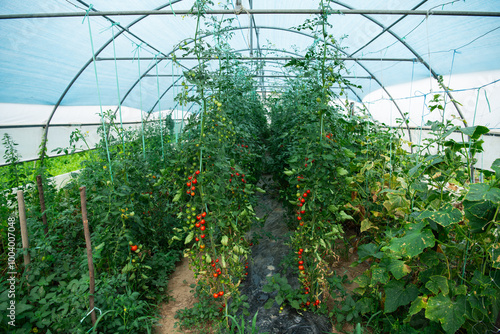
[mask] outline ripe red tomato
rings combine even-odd
[[[223,290],[222,292],[221,290],[218,294],[219,296],[223,296],[224,294]]]
[[[214,278],[217,278],[218,276],[217,272],[216,274],[215,272],[213,275]]]
[[[189,187],[191,186],[191,182],[187,182],[186,184],[188,188]]]
[[[195,193],[193,192],[189,193],[192,195],[190,196],[195,196]]]
[[[306,192],[309,194],[312,192],[308,189]]]
[[[192,186],[191,189],[193,191],[196,189],[195,186]]]
[[[200,173],[200,171],[198,170],[194,173],[197,175],[201,174]]]
[[[197,179],[194,179],[192,182],[192,184],[197,184]]]
[[[206,218],[206,212],[203,212],[201,216],[204,218],[205,216]]]
[[[299,221],[303,218],[299,216],[297,218]]]
[[[303,265],[304,261],[302,261],[302,260],[298,262],[300,264],[298,265]]]
[[[300,269],[298,270],[302,270],[300,271],[304,270],[304,266],[300,265],[298,268]]]
[[[299,250],[299,253],[302,253],[303,251],[303,249],[301,247]]]
[[[215,299],[218,298],[219,294],[218,296],[218,293],[214,293],[213,296]]]
[[[138,247],[137,245],[133,245],[130,247],[131,251],[135,251],[139,248]]]
[[[202,234],[200,237],[203,239],[204,237],[205,239],[205,234]]]

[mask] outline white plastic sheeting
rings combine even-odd
[[[122,112],[131,113],[130,119],[140,121],[141,111],[146,114],[160,110],[178,109],[174,97],[180,90],[179,83],[183,71],[198,65],[196,60],[180,60],[182,66],[175,66],[167,59],[178,43],[195,35],[195,18],[188,15],[174,15],[90,17],[69,17],[8,19],[1,16],[10,14],[76,12],[84,14],[91,3],[80,0],[62,0],[42,1],[29,0],[25,1],[3,1],[0,9],[0,133],[12,133],[20,148],[23,159],[34,159],[41,140],[43,126],[49,125],[48,138],[49,154],[51,148],[64,146],[75,126],[61,126],[61,124],[93,124],[100,105],[115,107],[122,103]],[[464,0],[449,1],[425,0],[350,0],[329,2],[334,10],[361,9],[386,10],[421,10],[429,15],[331,14],[328,21],[334,26],[328,31],[339,41],[344,35],[342,55],[356,60],[346,60],[350,81],[363,87],[348,94],[355,101],[363,100],[375,117],[393,125],[400,112],[409,112],[411,126],[420,126],[424,99],[415,97],[419,91],[429,99],[430,85],[436,90],[436,83],[431,72],[437,75],[451,75],[451,80],[445,78],[444,83],[454,90],[453,97],[464,105],[460,108],[469,125],[473,125],[472,110],[476,111],[475,125],[486,125],[498,131],[499,104],[493,93],[498,87],[500,64],[500,18],[496,16],[444,16],[435,14],[441,11],[472,12],[500,12],[500,1]],[[286,1],[242,0],[243,8],[240,15],[225,15],[233,18],[234,35],[229,43],[241,56],[286,57],[304,55],[308,46],[315,42],[311,32],[291,30],[314,16],[309,14],[253,14],[256,29],[250,30],[252,17],[245,9],[318,9],[320,0],[292,0]],[[173,10],[178,12],[192,8],[194,0],[94,0],[91,11]],[[270,89],[283,84],[282,79],[269,76],[286,74],[283,70],[284,60],[266,61],[262,83]],[[463,97],[461,88],[472,92],[482,86],[478,109],[474,97]],[[205,26],[207,42],[214,44],[213,29]],[[445,112],[449,115],[457,112],[450,104]],[[489,107],[484,109],[484,91],[489,99]],[[414,90],[398,88],[405,83],[413,86]],[[388,90],[382,94],[376,91],[382,86]],[[82,130],[92,132],[92,127],[81,126]],[[389,92],[395,102],[387,103]],[[498,150],[487,153],[498,157]],[[30,124],[29,128],[11,127]],[[415,90],[422,79],[422,89]],[[221,5],[216,2],[214,9],[220,9]],[[97,59],[94,69],[93,56]],[[13,104],[23,106],[14,109]],[[183,53],[176,51],[177,58]]]

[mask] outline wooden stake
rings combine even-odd
[[[81,202],[82,218],[83,222],[87,253],[89,273],[90,284],[89,295],[89,306],[91,310],[91,316],[93,327],[96,322],[96,313],[94,309],[94,300],[95,286],[94,269],[92,255],[91,241],[88,222],[86,203],[86,187],[79,187],[80,192]]]
[[[46,210],[44,197],[44,193],[41,175],[37,175],[36,179],[37,181],[37,186],[39,194],[39,197],[42,215],[42,219],[44,226],[44,232],[47,236],[48,232],[48,228],[47,217],[45,213]]]
[[[28,234],[27,227],[26,213],[24,197],[22,190],[18,190],[17,193],[18,206],[19,210],[19,215],[21,232],[23,251],[24,263],[26,267],[30,263],[29,244]]]

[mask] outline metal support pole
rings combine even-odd
[[[415,58],[369,58],[365,57],[361,58],[355,57],[328,57],[325,59],[330,60],[357,61],[377,61],[400,62],[419,62],[419,59]],[[234,57],[235,60],[280,60],[288,61],[294,59],[300,60],[304,60],[304,57]],[[145,57],[140,60],[171,60],[173,57]],[[197,57],[178,57],[174,59],[177,61],[184,60],[198,60]],[[116,60],[131,61],[136,60],[132,57],[117,57]],[[109,61],[114,60],[114,58],[98,57],[95,61]],[[220,58],[210,57],[202,57],[198,59],[206,60],[217,60]]]
[[[8,14],[0,15],[0,20],[9,19],[53,18],[58,17],[73,17],[96,16],[121,16],[164,15],[196,15],[198,11],[184,10],[176,10],[175,12],[171,10],[136,10],[134,11],[113,11],[87,12],[83,11],[79,12],[38,13],[18,14]],[[330,14],[351,15],[402,15],[425,16],[459,16],[472,17],[500,17],[500,12],[470,11],[450,11],[438,10],[434,11],[418,10],[391,10],[354,9],[350,10],[338,10]],[[270,14],[294,15],[323,14],[323,10],[313,9],[246,9],[245,12],[249,14],[261,15]],[[234,15],[236,11],[230,10],[210,10],[203,14],[208,15]],[[237,4],[242,1],[235,0]]]

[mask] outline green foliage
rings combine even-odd
[[[45,159],[45,167],[31,170],[29,174],[15,173],[18,157],[14,144],[6,139],[5,144],[10,145],[9,153],[12,167],[8,177],[9,187],[19,184],[24,190],[27,212],[31,262],[28,269],[23,267],[21,251],[16,259],[18,269],[16,288],[16,333],[26,333],[36,329],[40,332],[61,332],[84,333],[92,327],[89,316],[85,317],[89,310],[89,281],[81,214],[79,186],[84,184],[87,189],[87,205],[92,242],[96,282],[95,303],[97,316],[102,312],[97,332],[143,333],[155,323],[156,304],[163,299],[166,291],[166,277],[173,271],[181,253],[179,244],[169,244],[169,232],[179,224],[175,214],[169,211],[174,196],[156,191],[153,186],[157,171],[162,164],[156,144],[160,139],[157,123],[146,129],[146,137],[155,146],[148,146],[150,161],[144,161],[140,134],[134,131],[123,130],[114,123],[114,117],[108,115],[106,121],[110,145],[107,151],[103,139],[97,148],[79,156],[85,160],[77,177],[59,191],[48,181],[48,169],[52,164],[51,159]],[[49,230],[47,235],[40,227],[41,215],[37,189],[28,183],[38,174],[42,174]],[[8,193],[7,197],[2,196],[2,222],[10,215],[16,217],[16,231],[20,231],[12,194]],[[1,293],[0,305],[6,306],[9,301],[7,293]],[[1,330],[8,330],[6,316],[2,313]],[[2,291],[8,292],[6,276],[2,276]],[[139,245],[137,252],[131,252],[130,243]],[[2,243],[6,240],[6,228],[2,225]],[[121,137],[128,139],[124,152]],[[6,260],[7,256],[3,247],[0,256]],[[21,249],[21,240],[17,239],[17,248]],[[76,146],[78,135],[74,135],[73,142]],[[111,159],[109,164],[107,157],[108,151]]]

